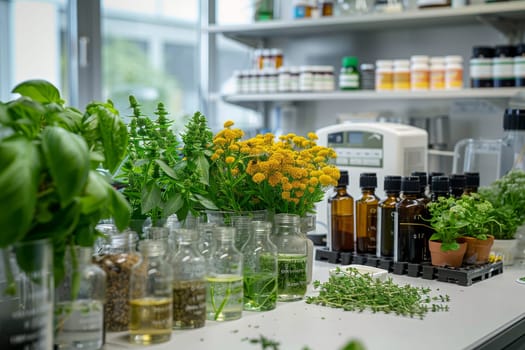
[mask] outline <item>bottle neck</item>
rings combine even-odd
[[[386,194],[388,198],[395,198],[399,197],[400,193],[401,192],[395,191],[386,191]]]

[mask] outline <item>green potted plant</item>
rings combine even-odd
[[[494,236],[491,234],[495,226],[500,225],[494,214],[494,208],[490,202],[482,198],[476,192],[469,195],[464,195],[460,198],[456,200],[455,206],[458,216],[467,223],[461,230],[460,233],[466,240],[467,244],[467,250],[464,259],[464,263],[469,264],[482,264],[488,262],[490,250],[494,241]]]
[[[141,224],[134,229],[140,232],[142,224],[145,219],[150,218],[152,226],[162,226],[169,215],[176,214],[179,221],[184,221],[188,215],[199,216],[204,209],[216,209],[215,205],[207,198],[209,182],[209,161],[212,134],[207,125],[206,117],[197,111],[187,124],[185,130],[181,136],[182,146],[171,127],[173,122],[167,118],[168,113],[162,103],[158,103],[155,119],[143,114],[137,100],[130,95],[130,106],[133,111],[128,129],[130,138],[127,151],[128,155],[121,168],[117,177],[123,186],[123,193],[132,205],[132,218]]]
[[[429,240],[429,248],[431,255],[432,265],[439,266],[445,266],[458,267],[462,265],[463,257],[466,251],[466,243],[461,237],[460,233],[468,224],[458,213],[458,207],[455,206],[456,200],[452,197],[441,197],[435,202],[431,202],[428,206],[431,217],[430,220],[430,225],[434,231]]]
[[[512,170],[504,176],[496,180],[488,186],[480,188],[479,193],[482,198],[490,202],[493,207],[493,215],[498,223],[492,225],[490,232],[494,235],[495,239],[492,250],[496,255],[500,255],[503,259],[504,266],[513,264],[517,249],[524,250],[525,236],[524,228],[525,216],[525,172],[518,170]],[[523,245],[518,247],[520,241]],[[515,239],[518,235],[520,239]]]
[[[113,173],[121,162],[126,150],[127,136],[125,126],[110,102],[89,104],[84,113],[70,107],[66,107],[57,88],[48,82],[41,80],[32,80],[21,83],[13,89],[12,93],[19,93],[21,97],[0,105],[0,198],[0,250],[5,287],[0,290],[0,308],[10,308],[6,304],[16,301],[22,285],[30,284],[35,292],[36,307],[35,317],[44,317],[41,313],[52,301],[50,292],[39,288],[53,280],[45,271],[51,264],[46,260],[52,260],[52,273],[56,285],[64,278],[64,257],[66,249],[75,245],[92,247],[98,235],[94,227],[103,218],[113,218],[119,230],[127,226],[130,214],[129,205],[123,196],[113,188],[96,169],[101,167]],[[35,248],[34,242],[49,242],[52,247],[52,257],[45,258],[46,252]]]

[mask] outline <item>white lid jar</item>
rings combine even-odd
[[[393,90],[393,61],[389,60],[376,60],[376,69],[375,73],[376,77],[375,82],[375,87],[376,91],[389,91]]]
[[[411,89],[410,66],[410,60],[394,60],[393,83],[393,90],[398,91],[406,91]]]
[[[454,55],[445,56],[445,90],[459,90],[463,88],[463,60],[462,56]]]

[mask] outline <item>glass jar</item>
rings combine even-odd
[[[232,216],[232,223],[236,230],[235,235],[235,246],[238,251],[241,252],[243,247],[247,242],[249,240],[251,228],[251,223],[252,219],[248,216]]]
[[[87,349],[101,349],[104,342],[104,327],[103,314],[106,289],[106,275],[104,271],[92,262],[93,248],[89,247],[71,247],[66,250],[66,274],[64,279],[55,291],[54,322],[55,330],[54,345],[55,349],[72,349],[76,348]]]
[[[144,240],[139,243],[139,250],[142,256],[138,263],[133,267],[130,280],[129,342],[144,345],[155,344],[167,341],[171,338],[173,316],[172,293],[173,270],[165,258],[166,248],[162,241],[150,240]]]
[[[244,310],[253,311],[267,311],[275,308],[277,299],[277,247],[270,241],[269,236],[271,232],[272,226],[270,222],[260,221],[252,221],[250,224],[250,234],[249,239],[244,246],[242,251],[243,257]]]
[[[104,311],[104,318],[105,330],[111,332],[128,331],[129,319],[129,296],[131,272],[133,266],[139,262],[140,256],[136,250],[136,244],[138,240],[138,235],[132,231],[125,231],[119,234],[115,229],[104,244],[101,254],[95,257],[95,263],[103,269],[106,274],[106,303]]]
[[[309,284],[312,280],[313,269],[314,251],[314,245],[312,241],[308,239],[307,234],[315,229],[316,221],[316,216],[308,214],[307,215],[300,217],[300,234],[306,239],[307,249],[307,283]]]
[[[52,330],[53,320],[53,259],[52,248],[48,240],[40,240],[36,241],[22,242],[0,249],[0,311],[0,322],[1,328],[0,349],[21,350],[30,349],[47,350],[53,348],[53,334]],[[18,262],[19,258],[25,262],[31,262],[32,272],[27,272]]]
[[[174,251],[176,247],[173,237],[170,237],[170,227],[150,227],[145,233],[145,239],[156,240],[162,242],[165,246],[165,252],[166,256],[170,256]]]
[[[178,249],[171,260],[171,264],[173,269],[173,329],[180,329],[199,328],[205,326],[206,314],[206,263],[205,259],[201,254],[198,249],[199,236],[198,231],[189,229],[177,229]]]
[[[234,241],[235,237],[235,227],[217,227],[214,233],[214,237],[210,256],[207,262],[207,287],[206,304],[207,320],[224,321],[239,319],[242,315],[243,303],[243,272],[242,255],[235,247]]]
[[[292,214],[276,214],[274,220],[274,226],[272,238],[273,243],[277,246],[278,252],[278,301],[294,301],[302,299],[306,293],[307,281],[307,245],[306,238],[300,232],[300,216]]]

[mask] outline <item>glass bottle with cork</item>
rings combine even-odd
[[[244,310],[253,311],[267,311],[275,308],[277,300],[277,247],[271,242],[269,237],[272,229],[272,223],[264,221],[252,221],[250,224],[250,237],[242,249],[243,257],[243,262]]]
[[[358,61],[357,57],[350,56],[346,56],[342,58],[342,64],[339,77],[339,88],[342,90],[358,90],[360,86],[360,77],[358,69]]]
[[[378,207],[378,234],[379,238],[378,251],[378,256],[385,257],[393,257],[394,253],[395,222],[394,217],[397,203],[400,201],[401,176],[386,176],[384,180],[384,190],[387,196],[387,197],[379,202]]]
[[[206,314],[206,263],[205,259],[201,254],[198,248],[199,238],[199,232],[193,229],[176,229],[175,232],[178,245],[178,249],[170,260],[173,270],[173,329],[184,329],[199,328],[205,326]]]
[[[207,288],[206,305],[207,319],[217,321],[226,321],[238,319],[242,316],[243,304],[243,259],[242,254],[235,248],[235,237],[236,229],[233,227],[215,227],[211,253],[207,263]]]
[[[426,225],[421,218],[421,214],[425,208],[424,204],[417,199],[420,193],[419,177],[416,176],[402,177],[401,185],[402,199],[396,206],[395,223],[394,261],[399,262],[419,263],[423,262],[425,257],[428,243],[426,241]]]
[[[377,226],[377,212],[379,200],[375,193],[375,189],[377,186],[377,178],[375,173],[362,173],[360,176],[360,180],[361,196],[355,201],[356,215],[356,230],[355,234],[356,242],[356,252],[362,254],[376,254]]]
[[[139,243],[139,250],[143,257],[132,269],[130,285],[130,298],[129,302],[130,308],[129,339],[131,343],[143,345],[155,344],[167,341],[171,338],[173,317],[173,307],[172,303],[173,297],[172,290],[173,272],[171,266],[165,258],[166,246],[162,241],[154,240],[144,240]]]
[[[349,176],[348,171],[342,170],[334,193],[328,200],[328,204],[330,224],[330,248],[332,251],[343,252],[353,252],[355,248],[354,247],[354,199],[347,191],[347,187],[349,183]]]
[[[281,213],[274,216],[274,226],[272,238],[273,243],[277,246],[278,254],[278,301],[292,301],[301,300],[306,293],[307,285],[307,245],[306,238],[300,232],[300,218],[298,215]]]

